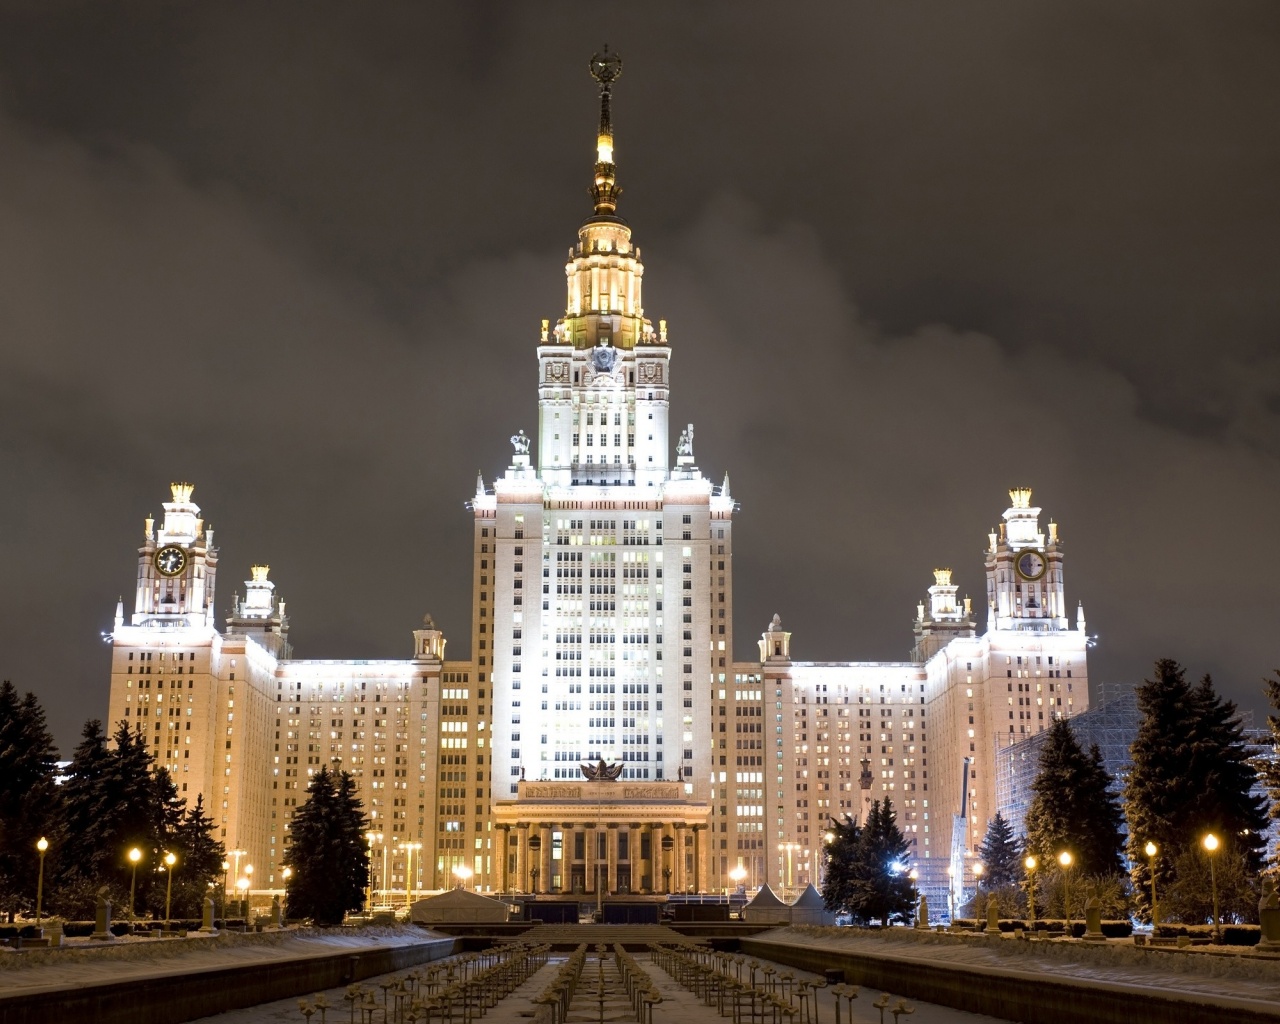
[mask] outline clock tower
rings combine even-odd
[[[1063,585],[1063,555],[1056,522],[1049,521],[1047,534],[1041,530],[1039,520],[1041,509],[1031,505],[1031,488],[1016,488],[1009,491],[1011,505],[1003,514],[1003,523],[988,535],[989,544],[985,560],[990,630],[1017,630],[1034,632],[1061,631],[1069,628]]]
[[[130,623],[136,626],[177,626],[200,627],[213,626],[217,550],[213,545],[213,530],[206,527],[199,508],[191,499],[193,484],[174,482],[171,486],[171,501],[163,503],[164,517],[160,528],[156,531],[154,519],[147,516],[143,544],[138,550],[139,557],[135,610]]]

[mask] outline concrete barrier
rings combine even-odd
[[[462,939],[433,939],[412,945],[301,955],[296,958],[243,965],[164,973],[123,981],[82,985],[74,989],[25,993],[0,997],[0,1024],[64,1024],[68,1021],[91,1021],[95,1024],[180,1024],[200,1017],[342,986],[445,957],[462,950]]]
[[[958,1009],[1027,1024],[1063,1024],[1077,1021],[1092,1024],[1201,1024],[1206,1021],[1230,1020],[1235,1024],[1273,1024],[1280,1021],[1280,1006],[1273,1002],[1072,978],[1030,970],[1004,969],[927,960],[896,958],[892,953],[819,947],[758,938],[744,938],[741,943],[742,953],[820,974],[834,970],[844,971],[844,981]]]

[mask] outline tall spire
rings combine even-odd
[[[590,192],[594,204],[595,214],[599,217],[615,217],[617,202],[622,190],[616,183],[616,170],[613,155],[613,135],[610,106],[612,84],[620,77],[622,70],[622,59],[615,54],[610,54],[606,43],[602,53],[594,54],[590,62],[590,72],[599,85],[601,109],[597,140],[597,160],[594,167],[594,179]]]

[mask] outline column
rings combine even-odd
[[[528,874],[528,852],[527,845],[529,824],[521,821],[517,826],[516,879],[516,884],[521,892],[529,893]]]
[[[705,891],[703,883],[702,858],[704,843],[701,836],[706,826],[692,825],[694,843],[693,856],[693,883],[695,891],[700,893]]]
[[[606,829],[606,858],[607,862],[606,893],[611,894],[617,891],[617,850],[618,822],[609,822]]]
[[[597,858],[596,835],[596,825],[592,822],[584,823],[584,888],[586,893],[594,894],[597,886],[596,867]]]
[[[627,846],[629,871],[630,879],[628,888],[630,893],[634,894],[642,891],[642,870],[640,854],[641,832],[641,822],[630,822],[626,827],[628,841]]]
[[[673,889],[677,892],[683,892],[685,888],[685,837],[686,823],[677,821],[674,825],[675,835],[675,847],[673,852],[675,862],[672,881]]]
[[[656,859],[654,845],[656,839],[653,823],[645,823],[640,840],[642,844],[646,835],[649,843],[649,853],[647,858],[640,858],[640,877],[637,881],[641,886],[641,891],[652,892],[658,892],[659,884],[655,877],[655,866]],[[644,889],[642,882],[647,875],[649,882],[648,889]]]
[[[496,830],[495,840],[499,845],[498,856],[499,860],[497,880],[499,893],[507,891],[508,885],[508,862],[510,825],[499,825]]]
[[[539,825],[539,830],[542,841],[541,855],[540,884],[544,892],[551,892],[552,873],[551,869],[552,859],[552,827],[544,822]]]

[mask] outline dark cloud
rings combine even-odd
[[[1013,484],[1030,484],[1067,542],[1069,600],[1082,600],[1098,634],[1094,678],[1133,682],[1162,654],[1214,672],[1234,697],[1258,707],[1257,679],[1277,662],[1270,631],[1280,442],[1279,235],[1280,14],[1272,4],[791,5],[463,5],[446,15],[414,5],[42,3],[0,8],[0,549],[4,675],[43,695],[62,743],[105,705],[107,661],[96,636],[131,583],[143,516],[158,512],[170,479],[190,478],[222,545],[222,606],[254,561],[269,561],[291,611],[302,657],[399,657],[422,611],[433,610],[461,654],[469,628],[467,496],[505,463],[507,435],[534,422],[536,324],[562,309],[563,255],[583,214],[595,112],[585,59],[607,37],[628,62],[615,102],[624,209],[645,252],[647,312],[672,322],[675,423],[697,422],[699,463],[718,480],[727,468],[742,508],[735,547],[738,656],[777,610],[807,659],[900,659],[931,568],[950,565],[964,591],[981,595],[981,550]]]

